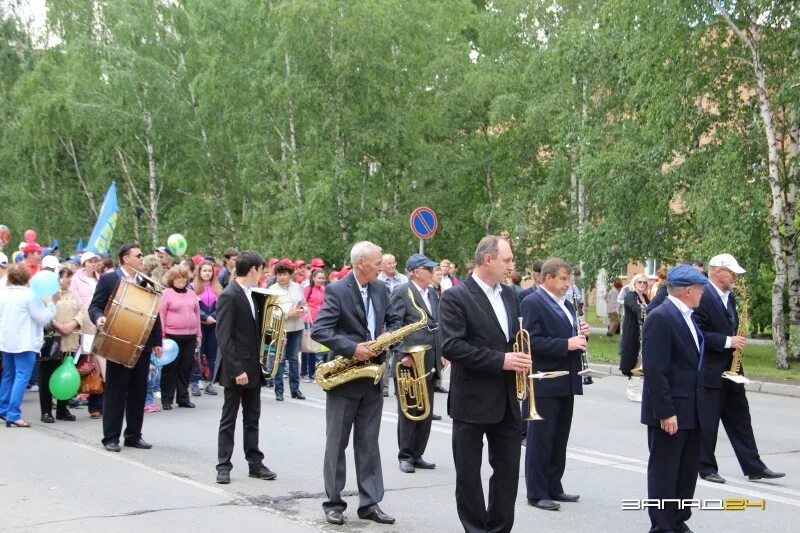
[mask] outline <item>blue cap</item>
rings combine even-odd
[[[419,268],[427,267],[428,268],[435,268],[438,264],[423,254],[416,253],[410,256],[406,263],[406,269],[410,271]]]
[[[693,267],[686,265],[678,265],[673,267],[668,271],[667,278],[667,284],[672,286],[681,287],[696,285],[704,285],[708,283],[708,279],[703,274]]]

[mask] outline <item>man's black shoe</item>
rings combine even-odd
[[[224,471],[218,471],[217,474],[216,479],[216,483],[221,484],[229,484],[230,482],[230,471],[226,471],[222,470]]]
[[[249,469],[249,476],[255,478],[267,480],[272,480],[276,479],[277,475],[264,465]]]
[[[76,416],[67,411],[66,413],[57,413],[55,418],[58,420],[65,421],[74,421],[76,420]]]
[[[172,404],[162,404],[162,410],[167,411],[167,410],[171,410],[173,409]]]
[[[371,520],[377,523],[384,524],[391,524],[395,523],[395,518],[385,513],[376,505],[368,514],[363,515],[359,515],[360,519]]]
[[[127,447],[131,447],[141,449],[151,449],[152,445],[148,443],[141,438],[129,441],[127,440],[123,443]]]
[[[555,511],[560,509],[560,504],[548,499],[537,500],[535,499],[529,499],[528,502],[531,505],[540,509],[551,511]]]
[[[329,523],[338,525],[342,525],[344,522],[342,511],[337,509],[329,509],[325,511],[326,518]]]
[[[121,448],[118,442],[111,442],[104,444],[104,448],[108,451],[113,452],[120,452]]]
[[[407,460],[400,460],[399,467],[402,472],[407,473],[413,473],[415,472],[415,468],[412,462]]]
[[[416,468],[425,469],[435,469],[436,467],[435,463],[430,463],[426,461],[422,458],[419,458],[413,463]]]
[[[178,407],[185,408],[195,408],[196,406],[195,404],[190,401],[185,402],[179,403],[178,402]]]
[[[45,413],[41,415],[41,421],[44,423],[53,423],[56,421],[51,413]]]
[[[438,393],[448,393],[449,391],[443,387],[439,386],[438,386],[433,390]]]
[[[441,415],[433,414],[431,416],[432,420],[442,420],[442,416]]]
[[[712,473],[704,475],[700,473],[700,477],[704,480],[715,483],[723,484],[727,481],[716,472],[712,472]]]
[[[281,392],[276,392],[276,401],[284,401],[283,393]]]
[[[552,500],[559,502],[577,502],[581,496],[577,495],[574,495],[564,493],[554,496]]]
[[[292,393],[291,396],[294,399],[305,400],[306,398],[299,390],[297,391]]]
[[[754,474],[749,474],[749,480],[770,479],[776,479],[784,477],[785,473],[774,472],[767,468],[765,468],[762,472]]]

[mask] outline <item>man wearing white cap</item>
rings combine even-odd
[[[780,478],[786,474],[771,471],[760,459],[755,440],[744,385],[723,378],[722,373],[730,369],[734,350],[743,349],[746,344],[746,337],[738,335],[739,321],[735,298],[731,291],[737,280],[737,276],[746,273],[731,254],[720,254],[711,258],[708,264],[710,285],[704,292],[695,314],[696,320],[705,338],[705,354],[704,383],[706,408],[702,416],[703,438],[701,450],[699,476],[705,480],[718,483],[725,483],[725,479],[720,476],[714,454],[720,421],[721,420],[743,472],[751,480]]]

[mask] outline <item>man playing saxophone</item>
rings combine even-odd
[[[422,420],[413,420],[401,413],[402,409],[401,394],[405,394],[399,384],[394,388],[397,392],[399,405],[398,424],[399,467],[402,472],[413,473],[417,469],[434,469],[435,465],[424,460],[422,456],[427,445],[431,430],[434,394],[433,384],[436,359],[442,356],[441,338],[437,323],[439,315],[439,297],[435,290],[429,289],[433,274],[433,269],[438,264],[422,254],[414,254],[406,261],[406,269],[410,274],[410,282],[397,286],[390,296],[392,308],[405,324],[415,323],[419,318],[418,309],[423,309],[427,318],[427,326],[407,336],[400,346],[398,359],[401,363],[400,370],[418,378],[427,374],[421,386],[426,390],[428,413]],[[424,354],[424,367],[410,369],[414,364],[412,356],[403,353],[403,348],[424,345],[429,347]],[[412,416],[419,417],[425,416],[417,408],[409,407]],[[416,401],[421,402],[424,398],[416,397]],[[393,375],[396,369],[389,368]],[[414,300],[409,299],[409,293]]]
[[[709,260],[709,275],[710,285],[704,292],[695,313],[696,320],[705,338],[705,364],[704,379],[706,408],[702,420],[703,434],[699,473],[701,478],[715,483],[725,483],[725,479],[719,475],[715,452],[719,423],[723,424],[743,473],[751,480],[781,478],[784,474],[771,471],[761,460],[756,445],[744,385],[722,377],[723,373],[730,370],[735,350],[742,350],[746,343],[746,317],[743,311],[742,322],[745,327],[740,329],[740,317],[737,311],[735,297],[731,291],[739,275],[746,273],[731,254],[720,254]],[[741,305],[746,308],[748,303],[744,300]]]
[[[345,485],[346,467],[345,453],[352,429],[359,494],[358,517],[381,523],[392,524],[396,520],[382,511],[378,505],[384,494],[381,464],[378,440],[383,402],[382,391],[373,376],[349,379],[345,376],[337,386],[326,389],[326,441],[323,472],[325,489],[328,499],[322,504],[327,520],[333,524],[344,524],[343,512],[347,506],[341,495]],[[369,347],[375,339],[402,326],[400,318],[390,307],[385,284],[377,280],[382,260],[382,249],[367,240],[354,245],[351,251],[352,273],[326,287],[324,303],[313,326],[312,338],[330,349],[331,357],[341,356],[363,362],[372,360],[378,363],[383,362],[383,354],[375,355]]]

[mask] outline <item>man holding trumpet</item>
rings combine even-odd
[[[501,283],[513,266],[513,254],[508,241],[496,236],[486,236],[480,242],[476,250],[474,273],[462,283],[443,293],[440,306],[443,349],[452,365],[448,412],[453,419],[453,452],[456,471],[456,499],[458,515],[466,532],[507,532],[512,530],[519,473],[521,415],[516,393],[516,373],[529,373],[531,363],[529,354],[513,351],[512,347],[518,327],[519,301],[513,289]],[[485,503],[480,472],[484,434],[488,442],[488,456],[493,469],[489,490],[489,507]]]

